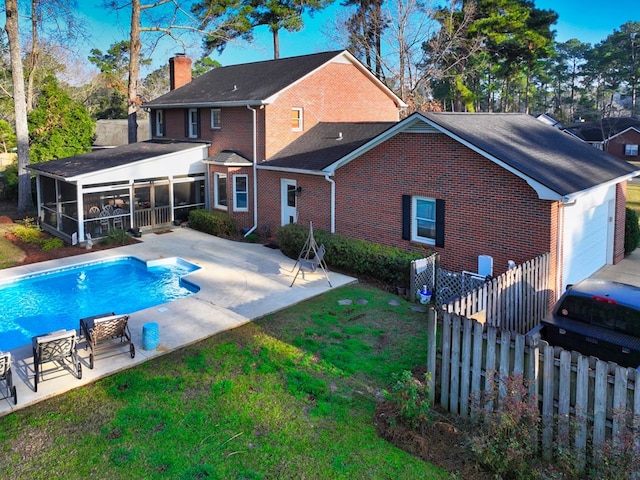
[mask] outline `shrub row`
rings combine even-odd
[[[334,234],[321,230],[315,229],[314,237],[318,245],[324,244],[326,249],[325,261],[329,266],[354,275],[375,278],[390,285],[405,286],[409,284],[410,266],[411,261],[425,256],[425,253],[408,252],[398,248],[346,237],[339,234]],[[278,228],[277,237],[280,248],[284,254],[292,258],[297,258],[303,248],[309,234],[308,229],[295,223]]]
[[[214,212],[202,209],[194,209],[189,214],[189,226],[194,229],[210,234],[218,236],[232,235],[237,233],[237,227],[235,222],[228,214],[220,212]]]
[[[40,245],[42,251],[48,251],[63,247],[64,243],[62,239],[55,237],[48,237],[44,235],[40,227],[36,223],[34,218],[26,217],[21,223],[17,224],[13,230],[14,235],[24,242],[27,243]]]
[[[640,241],[640,227],[637,213],[633,209],[626,207],[625,231],[624,248],[626,256],[632,252],[637,248]]]

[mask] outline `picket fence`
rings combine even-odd
[[[607,440],[617,441],[628,434],[637,439],[640,431],[640,388],[636,388],[637,370],[564,350],[537,339],[492,326],[448,312],[430,309],[428,327],[429,339],[427,369],[431,373],[430,400],[451,412],[465,418],[473,417],[472,399],[480,399],[483,391],[492,391],[496,381],[500,392],[508,376],[521,376],[531,398],[537,401],[541,416],[540,441],[543,458],[552,459],[554,447],[558,445],[572,449],[583,464],[589,458],[593,460]]]
[[[537,292],[536,288],[545,288],[545,280],[508,272],[507,279],[496,279],[463,299],[440,309],[429,309],[427,360],[430,400],[448,411],[465,418],[473,417],[478,411],[473,408],[473,400],[482,398],[483,393],[498,390],[501,399],[508,395],[505,386],[509,379],[520,378],[527,389],[528,399],[538,406],[540,414],[539,442],[543,458],[551,461],[555,449],[560,446],[571,450],[578,462],[577,467],[583,469],[588,462],[598,461],[598,456],[607,442],[620,443],[631,437],[634,448],[640,448],[640,388],[635,388],[638,371],[552,346],[535,335],[527,335],[512,331],[513,325],[528,330],[530,325],[523,312],[536,318],[542,314],[547,292]],[[546,268],[542,256],[533,268],[546,278]],[[520,302],[521,310],[508,308],[505,296]],[[480,320],[463,316],[460,312],[482,313]],[[483,406],[484,412],[499,405],[489,403]]]
[[[447,312],[455,313],[468,318],[474,318],[482,323],[524,334],[536,326],[549,311],[550,296],[548,287],[549,281],[549,252],[508,270],[503,274],[486,282],[466,295],[455,300],[445,306]]]

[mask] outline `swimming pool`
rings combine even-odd
[[[0,283],[0,350],[7,350],[29,344],[32,336],[62,329],[78,329],[80,318],[108,312],[127,314],[187,296],[199,291],[199,287],[182,277],[201,268],[178,257],[166,258],[146,262],[136,257],[113,257],[96,262],[82,263],[59,269],[50,270],[11,279]]]

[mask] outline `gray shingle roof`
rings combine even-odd
[[[582,191],[633,173],[638,169],[627,162],[579,140],[526,114],[464,113],[423,113],[424,117],[532,179],[563,196]]]
[[[249,160],[241,154],[235,151],[229,150],[224,150],[217,153],[206,159],[206,163],[214,163],[222,165],[240,164],[251,165],[254,163]]]
[[[144,107],[163,107],[196,105],[204,105],[257,104],[287,87],[340,54],[345,50],[339,50],[301,56],[221,67],[216,68],[194,79],[185,85],[153,100],[145,104]]]
[[[604,118],[600,121],[587,122],[577,123],[563,127],[588,142],[602,142],[604,138],[608,138],[617,134],[633,126],[640,131],[640,119],[629,117],[610,117]]]
[[[107,149],[98,150],[83,154],[28,166],[30,170],[63,178],[71,178],[125,165],[155,157],[175,153],[204,145],[203,143],[187,142],[175,142],[145,141]]]
[[[258,165],[263,166],[319,171],[371,140],[387,129],[396,124],[395,122],[321,122],[266,161]]]

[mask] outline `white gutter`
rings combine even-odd
[[[331,186],[330,203],[330,233],[335,233],[335,182],[330,176],[330,174],[325,174],[324,179],[329,182]]]
[[[309,175],[324,176],[334,174],[331,172],[327,172],[323,170],[314,171],[305,169],[294,168],[284,167],[278,167],[258,165],[258,170],[265,170],[292,173]]]
[[[562,203],[567,204],[571,204],[575,203],[577,198],[588,194],[594,190],[599,189],[605,187],[609,187],[625,181],[628,181],[640,175],[640,170],[637,170],[628,174],[608,181],[601,184],[595,185],[587,189],[581,191],[566,195],[561,199]]]
[[[215,102],[183,103],[145,104],[141,108],[150,110],[155,109],[201,108],[231,107],[239,107],[252,105],[255,106],[261,106],[269,103],[261,100],[252,101],[242,100],[237,101]]]
[[[257,189],[257,113],[256,109],[251,107],[250,105],[246,105],[247,109],[252,110],[253,122],[253,199],[254,223],[252,227],[246,232],[244,236],[246,237],[250,234],[256,230],[258,221],[258,203],[257,198],[258,194]]]

